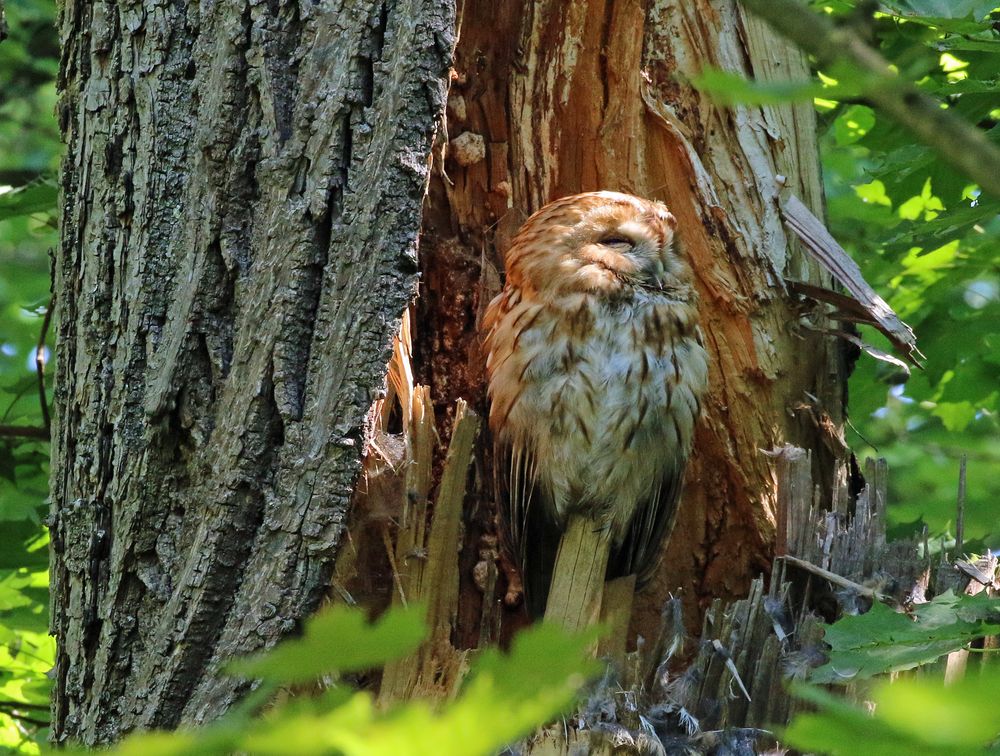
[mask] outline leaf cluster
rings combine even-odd
[[[394,608],[372,625],[367,624],[360,610],[335,605],[307,621],[302,638],[285,641],[270,651],[231,664],[228,673],[260,680],[260,686],[247,701],[217,722],[203,728],[167,733],[144,733],[127,738],[108,753],[120,756],[159,756],[242,752],[295,756],[314,754],[379,755],[473,756],[490,754],[571,708],[585,683],[599,671],[587,652],[593,635],[571,636],[551,625],[538,625],[518,635],[508,655],[494,649],[485,650],[473,661],[468,676],[455,698],[435,708],[429,701],[417,700],[381,709],[369,692],[355,690],[344,681],[344,674],[375,668],[416,650],[426,635],[423,607]],[[295,694],[307,683],[323,684],[319,695]]]
[[[752,82],[728,72],[707,70],[694,84],[724,102],[771,104],[812,97],[819,113],[821,151],[830,230],[860,265],[867,280],[916,331],[927,369],[910,374],[862,355],[851,378],[849,409],[857,435],[850,442],[859,455],[879,453],[889,459],[890,515],[897,537],[929,525],[940,549],[950,546],[959,456],[969,455],[965,548],[1000,546],[1000,476],[1000,424],[1000,197],[989,196],[943,161],[933,144],[917,143],[906,127],[874,109],[865,94],[873,84],[849,69],[818,71],[817,80],[776,85]],[[975,638],[1000,635],[1000,600],[948,593],[903,615],[878,603],[865,615],[847,617],[826,629],[830,660],[810,675],[812,684],[851,683],[856,690],[870,683],[866,708],[851,704],[819,687],[800,685],[796,692],[819,710],[798,716],[782,735],[783,742],[802,751],[838,754],[978,754],[997,751],[1000,717],[995,691],[1000,679],[996,665],[971,665],[967,677],[947,688],[933,667],[943,655],[968,647]],[[879,4],[848,0],[816,0],[810,4],[877,50],[899,73],[964,120],[978,127],[996,145],[1000,141],[1000,14],[995,0],[891,0]],[[878,333],[863,328],[862,337],[882,350],[891,349]],[[916,669],[890,685],[885,677]]]
[[[949,686],[928,667],[944,655],[964,648],[977,638],[1000,635],[1000,600],[983,595],[956,595],[950,591],[904,615],[877,602],[866,614],[846,617],[826,628],[825,640],[830,646],[828,663],[812,671],[808,680],[813,684],[859,683],[881,675],[864,696],[871,704],[862,708],[818,687],[798,683],[793,692],[815,706],[818,711],[798,715],[782,735],[783,742],[801,750],[834,754],[883,754],[887,756],[917,753],[944,754],[983,754],[1000,736],[1000,704],[995,692],[1000,680],[1000,667],[985,660],[981,669],[972,663],[966,676]],[[892,682],[884,676],[921,667],[931,674],[903,677]]]
[[[893,472],[890,481],[891,515],[898,535],[910,534],[926,524],[947,546],[953,524],[958,458],[963,454],[970,456],[966,532],[976,547],[1000,545],[1000,523],[994,503],[1000,499],[1000,480],[989,472],[1000,465],[1000,197],[986,195],[942,161],[932,146],[915,143],[905,128],[870,107],[860,99],[817,98],[823,128],[821,143],[830,228],[861,266],[866,277],[916,332],[921,350],[928,356],[924,369],[908,377],[884,363],[861,358],[851,379],[849,410],[858,435],[852,441],[857,453],[885,455]],[[863,25],[862,33],[905,75],[951,110],[986,133],[992,142],[1000,145],[1000,37],[992,2],[946,2],[916,0],[884,4],[883,12],[861,17],[853,4],[841,3],[841,22]],[[880,335],[865,329],[864,338],[884,348]]]
[[[1000,635],[1000,601],[981,594],[975,596],[957,595],[950,590],[925,604],[917,605],[909,614],[899,613],[877,601],[865,614],[845,617],[827,628],[824,639],[830,647],[827,663],[811,672],[810,680],[815,683],[845,683],[909,669],[935,661],[943,655],[958,650],[978,638],[991,635]]]
[[[781,735],[782,742],[803,752],[850,756],[861,754],[868,756],[981,756],[988,753],[997,753],[996,744],[1000,731],[1000,698],[995,694],[1000,682],[1000,669],[993,667],[979,675],[969,676],[946,688],[939,678],[911,678],[894,682],[882,679],[870,692],[871,710],[847,703],[841,698],[822,689],[800,685],[795,688],[796,692],[818,708],[817,712],[799,715]]]
[[[990,473],[1000,466],[1000,197],[988,195],[944,161],[934,145],[917,142],[908,128],[873,108],[865,94],[880,85],[855,69],[833,67],[804,82],[756,83],[730,72],[708,69],[693,83],[723,103],[771,104],[812,98],[819,112],[821,153],[830,230],[861,266],[864,276],[915,331],[921,351],[927,355],[925,369],[912,374],[862,355],[849,382],[849,411],[856,434],[849,439],[858,456],[886,456],[890,465],[890,515],[897,535],[910,535],[927,523],[939,546],[948,544],[954,516],[958,460],[963,453],[969,456],[969,483],[965,533],[975,547],[1000,546],[1000,521],[994,505],[1000,498],[1000,478]],[[993,1],[900,0],[878,4],[838,0],[811,4],[878,51],[899,73],[964,121],[978,127],[995,144],[1000,144],[1000,16]],[[884,352],[892,349],[875,330],[862,327],[862,338]]]

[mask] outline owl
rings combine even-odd
[[[493,436],[503,538],[521,573],[531,614],[543,610],[561,533],[571,513],[586,513],[607,535],[610,547],[606,578],[637,574],[640,584],[654,571],[663,542],[673,525],[685,466],[707,381],[708,360],[699,326],[690,269],[672,248],[676,220],[663,204],[620,193],[599,190],[555,200],[530,217],[514,238],[505,259],[506,286],[488,307],[482,324],[487,360],[490,428]]]

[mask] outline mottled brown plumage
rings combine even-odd
[[[609,532],[611,548],[608,576],[638,574],[641,582],[655,566],[662,542],[672,526],[684,468],[707,379],[707,359],[697,322],[696,300],[688,267],[671,248],[676,221],[663,204],[613,192],[594,192],[565,198],[547,205],[529,219],[516,236],[507,255],[505,289],[489,304],[483,325],[488,356],[490,425],[494,438],[506,538],[521,569],[532,606],[543,606],[560,533],[570,512],[584,513]]]

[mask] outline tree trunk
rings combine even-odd
[[[706,64],[767,80],[806,76],[805,59],[729,0],[469,1],[461,6],[445,138],[431,145],[444,102],[456,15],[450,2],[211,4],[193,6],[77,0],[62,7],[62,123],[69,150],[64,169],[63,241],[55,262],[60,324],[52,483],[53,627],[59,642],[54,709],[54,737],[106,743],[127,730],[205,721],[223,712],[243,691],[217,671],[230,656],[275,642],[315,607],[329,579],[365,443],[367,410],[382,389],[392,336],[415,288],[418,233],[422,281],[414,342],[417,380],[430,386],[442,429],[459,397],[483,410],[485,381],[476,323],[499,286],[502,252],[519,223],[548,200],[579,191],[611,188],[665,201],[679,221],[678,238],[695,271],[713,370],[677,528],[660,575],[637,601],[632,630],[649,634],[667,592],[680,586],[694,610],[713,596],[738,596],[771,561],[776,493],[771,464],[762,451],[788,442],[814,451],[816,479],[829,485],[842,407],[843,366],[831,341],[803,328],[782,278],[827,282],[793,245],[779,217],[779,192],[786,186],[819,213],[821,202],[812,105],[720,109],[687,83]],[[481,635],[484,600],[473,581],[473,566],[495,546],[490,474],[483,455],[467,511],[456,641],[470,647]],[[432,158],[435,170],[420,213]]]
[[[503,253],[512,235],[529,214],[556,197],[604,188],[664,200],[678,220],[679,247],[690,259],[701,296],[701,317],[711,358],[711,383],[676,527],[658,579],[637,597],[631,631],[652,636],[667,592],[681,588],[692,629],[712,597],[744,596],[753,577],[770,569],[775,529],[776,492],[771,461],[762,451],[787,443],[814,450],[815,478],[829,492],[840,441],[845,371],[836,343],[802,327],[784,277],[829,285],[829,280],[798,249],[780,216],[779,193],[788,189],[823,217],[813,104],[724,108],[712,103],[688,82],[708,65],[764,81],[808,78],[805,57],[731,0],[624,0],[491,2],[471,0],[464,5],[448,112],[449,157],[433,179],[425,212],[421,260],[424,277],[418,322],[418,378],[431,385],[436,406],[448,408],[458,396],[484,405],[484,360],[475,324],[499,287]],[[469,577],[479,551],[473,539],[466,548],[460,642],[473,645],[479,625],[479,597]],[[466,508],[478,513],[470,532],[486,546],[493,530],[490,505]],[[478,495],[487,504],[492,494],[487,482]],[[467,147],[482,141],[481,161]]]
[[[59,114],[68,149],[63,172],[62,244],[54,262],[60,324],[52,470],[52,628],[60,644],[55,675],[53,737],[101,744],[135,728],[164,728],[216,718],[243,691],[218,670],[226,659],[276,641],[317,605],[327,585],[364,447],[366,413],[383,387],[392,338],[415,291],[417,239],[435,129],[444,110],[456,15],[451,2],[178,3],[71,0],[61,7],[62,58]]]

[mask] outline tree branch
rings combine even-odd
[[[4,425],[0,425],[0,438],[5,437],[17,437],[38,439],[48,441],[50,437],[49,429],[43,427]]]
[[[53,293],[45,313],[36,348],[35,360],[40,407],[45,429],[47,433],[51,426],[50,412],[48,407],[45,384],[46,340],[56,299]]]
[[[838,64],[850,66],[865,82],[864,92],[867,99],[876,107],[913,133],[917,139],[933,149],[946,161],[980,186],[984,192],[1000,197],[1000,150],[989,141],[983,132],[954,114],[951,110],[942,108],[940,101],[924,93],[912,83],[900,77],[879,53],[867,45],[849,29],[837,26],[827,19],[814,13],[795,0],[742,0],[745,6],[768,22],[771,26],[825,66]]]
[[[783,560],[787,563],[805,570],[825,579],[829,582],[852,591],[859,595],[881,601],[889,601],[889,597],[873,589],[850,580],[842,576],[817,566],[807,561],[788,555],[783,555],[777,558]]]
[[[50,727],[50,721],[20,713],[25,710],[32,711],[49,711],[49,704],[35,704],[9,700],[4,700],[0,702],[0,712],[12,718],[22,722],[40,727]]]

